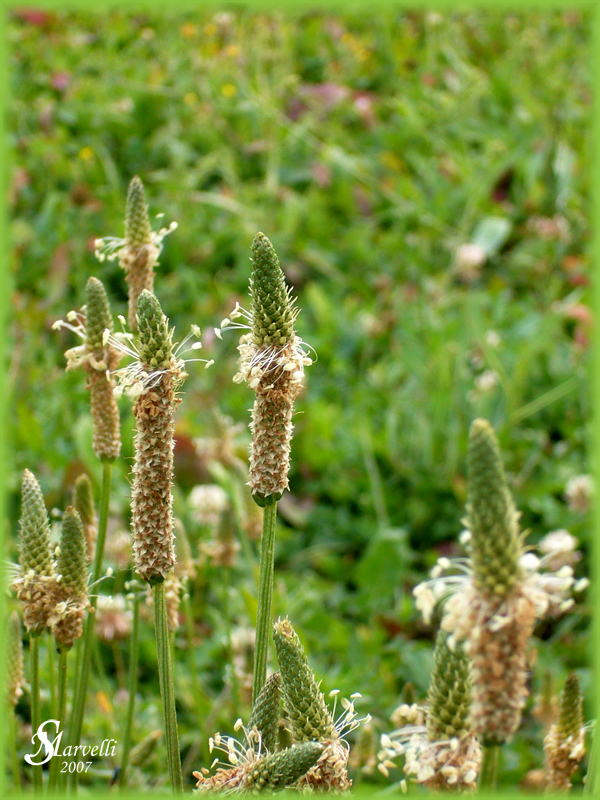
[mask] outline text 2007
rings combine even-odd
[[[72,773],[76,772],[78,773],[87,772],[92,763],[93,762],[70,762],[64,761],[62,766],[61,773],[65,773],[67,772]]]

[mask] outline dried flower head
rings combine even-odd
[[[572,478],[568,481],[565,491],[565,495],[569,508],[577,513],[584,514],[590,509],[594,491],[594,483],[591,475],[580,475]]]
[[[88,475],[84,473],[76,478],[73,494],[73,504],[77,510],[82,520],[87,547],[89,562],[93,560],[95,552],[95,547],[98,531],[98,520],[95,509],[93,494],[92,484]]]
[[[93,447],[97,457],[104,461],[113,461],[119,456],[121,447],[119,414],[114,393],[115,384],[111,373],[115,370],[121,358],[120,348],[116,348],[113,341],[108,341],[108,334],[112,334],[113,322],[107,295],[101,281],[91,276],[86,283],[86,306],[79,312],[70,312],[67,316],[68,321],[58,320],[52,325],[53,329],[67,328],[83,339],[83,344],[66,351],[67,371],[81,366],[86,373],[86,385],[90,392],[91,410],[93,422]]]
[[[41,634],[47,626],[49,617],[55,605],[58,583],[51,554],[50,535],[50,525],[41,489],[34,475],[27,469],[23,472],[22,485],[21,514],[19,522],[19,564],[20,568],[18,576],[12,583],[12,587],[23,604],[23,619],[26,630],[32,634]]]
[[[253,269],[250,281],[252,304],[250,313],[238,306],[216,331],[220,337],[221,330],[238,329],[251,331],[241,337],[238,349],[240,353],[240,369],[233,382],[246,382],[256,393],[250,427],[252,434],[250,453],[250,484],[253,497],[260,506],[269,505],[277,501],[288,487],[288,475],[292,433],[293,402],[301,389],[304,375],[304,367],[312,363],[295,331],[295,320],[298,312],[290,295],[275,250],[267,237],[260,232],[255,236],[252,246]],[[240,318],[245,319],[244,323],[234,322]]]
[[[571,787],[571,779],[585,753],[583,715],[583,701],[577,676],[571,672],[566,681],[560,699],[560,709],[557,722],[551,727],[544,740],[544,747],[547,781],[547,791],[560,792],[567,792]]]
[[[129,293],[128,323],[131,330],[137,330],[137,315],[139,295],[145,290],[153,293],[154,269],[158,264],[158,257],[161,251],[163,238],[177,228],[177,222],[172,222],[168,228],[161,228],[157,233],[151,229],[144,188],[139,176],[134,176],[129,185],[126,206],[125,229],[125,238],[107,237],[95,240],[96,256],[101,262],[107,259],[111,261],[118,258],[119,264],[124,271]]]
[[[428,697],[429,703],[425,713],[426,724],[423,724],[423,712],[416,704],[406,709],[407,723],[400,729],[381,737],[381,750],[378,756],[380,771],[387,775],[388,769],[394,766],[393,759],[399,755],[405,755],[404,772],[432,790],[469,791],[475,789],[481,761],[481,748],[470,727],[471,675],[471,665],[461,646],[448,647],[448,633],[440,631],[437,638],[434,654],[434,668],[431,676]]]
[[[473,691],[472,716],[474,732],[487,744],[501,743],[510,739],[518,727],[527,694],[527,643],[533,631],[535,620],[550,612],[564,611],[572,605],[571,590],[583,588],[583,584],[574,580],[572,567],[565,566],[555,572],[541,570],[549,561],[547,555],[541,560],[530,552],[524,552],[523,539],[518,526],[518,515],[508,488],[494,431],[486,420],[475,420],[470,431],[468,471],[468,535],[460,538],[468,547],[469,559],[440,559],[432,572],[432,579],[414,588],[416,603],[427,622],[437,602],[445,600],[442,628],[452,633],[451,645],[464,639],[466,652],[473,662]]]
[[[5,640],[6,654],[6,694],[7,704],[13,709],[22,695],[25,682],[24,673],[24,663],[22,639],[22,627],[18,612],[14,610],[7,619]]]

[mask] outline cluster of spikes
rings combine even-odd
[[[39,483],[29,470],[25,470],[22,479],[22,502],[19,526],[19,564],[18,575],[11,584],[23,606],[23,619],[27,631],[33,635],[40,635],[48,629],[55,638],[59,649],[69,649],[81,635],[84,612],[88,605],[88,573],[89,553],[84,526],[80,512],[75,505],[68,506],[63,514],[60,546],[53,551],[50,536],[50,523]],[[80,487],[74,499],[82,493],[80,480]],[[91,486],[84,493],[91,495]],[[94,518],[92,501],[91,517]],[[86,475],[82,482],[89,481]]]
[[[585,589],[588,579],[574,580],[572,565],[560,563],[559,552],[548,552],[540,559],[527,548],[503,467],[498,441],[490,423],[478,418],[472,423],[469,437],[466,529],[460,538],[467,550],[467,557],[456,559],[441,558],[431,572],[431,579],[414,588],[415,603],[428,623],[438,602],[442,605],[441,629],[437,639],[427,707],[405,706],[402,727],[381,739],[378,768],[387,775],[397,755],[403,755],[405,774],[433,789],[470,790],[476,786],[483,747],[494,747],[510,740],[518,728],[528,692],[527,685],[528,644],[536,620],[549,613],[559,614],[573,606],[572,592]],[[569,788],[569,780],[584,752],[580,693],[574,676],[568,680],[561,701],[561,715],[545,739],[548,789]]]
[[[210,740],[211,750],[220,750],[227,759],[223,762],[216,758],[212,766],[195,773],[198,791],[202,793],[233,792],[242,794],[259,790],[273,791],[289,788],[343,793],[352,786],[347,771],[349,746],[344,736],[371,718],[357,719],[353,701],[361,695],[356,694],[349,700],[342,700],[343,713],[335,719],[335,707],[330,711],[308,662],[301,643],[288,618],[275,622],[274,638],[280,669],[268,678],[258,695],[247,728],[239,719],[234,730],[243,732],[243,741],[217,734]],[[292,742],[290,747],[279,749],[278,738],[282,699],[288,729]],[[337,691],[333,695],[337,701]]]

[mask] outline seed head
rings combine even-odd
[[[276,622],[274,626],[274,640],[281,672],[284,706],[295,742],[323,741],[337,737],[334,721],[326,706],[323,693],[319,689],[299,639],[289,620],[285,618]]]
[[[268,754],[257,762],[249,771],[243,783],[244,788],[250,789],[277,791],[292,786],[316,763],[323,751],[323,745],[317,742],[306,742],[277,752]]]
[[[434,668],[431,676],[428,696],[429,704],[427,715],[427,727],[429,738],[433,741],[461,736],[469,731],[469,717],[471,698],[471,664],[461,645],[457,643],[453,651],[448,645],[448,634],[444,631],[440,631],[437,637],[434,654]]]
[[[86,284],[86,306],[85,345],[88,353],[99,354],[98,360],[104,360],[105,356],[104,332],[108,329],[111,334],[113,330],[113,321],[108,297],[101,281],[94,277],[90,277]]]
[[[294,327],[295,312],[279,261],[272,244],[263,233],[259,231],[251,244],[253,269],[250,280],[250,290],[252,301],[252,329],[253,343],[260,348],[268,346],[282,347],[292,343],[295,334]]]
[[[138,249],[143,246],[152,242],[152,231],[150,223],[144,187],[140,178],[136,175],[131,180],[128,189],[126,205],[125,228],[125,238],[127,243],[132,247]]]
[[[87,474],[83,473],[75,481],[73,496],[73,503],[79,514],[83,525],[87,548],[88,558],[90,562],[94,559],[96,539],[98,531],[91,480]]]
[[[253,707],[249,723],[249,728],[256,727],[261,737],[262,746],[269,752],[274,753],[277,749],[278,733],[281,699],[281,675],[277,672],[269,677],[261,689]]]
[[[508,487],[496,435],[491,425],[485,419],[475,419],[470,430],[468,456],[468,499],[467,503],[468,525],[471,535],[471,556],[474,582],[478,589],[488,596],[501,598],[507,595],[522,576],[518,561],[522,553],[522,546],[519,534],[518,515]]]
[[[571,787],[571,779],[585,753],[583,719],[582,697],[577,676],[572,672],[568,677],[560,697],[560,708],[558,720],[550,729],[544,740],[544,750],[546,767],[547,791],[560,792],[567,792]]]
[[[173,331],[168,329],[168,320],[164,314],[156,297],[148,291],[144,290],[139,296],[137,317],[139,334],[139,354],[141,363],[147,371],[166,370],[170,368],[173,354],[173,345],[172,341]]]
[[[79,512],[72,506],[68,506],[64,513],[62,521],[62,530],[60,550],[57,564],[58,572],[62,577],[61,584],[77,596],[85,595],[87,591],[87,567],[88,563],[87,548],[83,524]]]
[[[22,486],[21,516],[19,522],[20,564],[23,575],[32,571],[38,575],[50,576],[54,574],[50,543],[50,524],[43,497],[39,484],[34,476],[29,470],[25,469],[23,474]]]

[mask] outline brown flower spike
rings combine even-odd
[[[222,328],[250,328],[250,332],[241,337],[238,349],[240,353],[240,371],[234,378],[235,383],[245,381],[256,393],[250,426],[252,437],[250,452],[250,485],[253,497],[259,506],[270,505],[279,500],[288,486],[288,474],[293,427],[292,420],[295,399],[302,388],[305,366],[311,363],[294,328],[297,313],[272,244],[264,234],[259,232],[255,236],[252,246],[253,269],[250,281],[252,306],[250,314],[237,306],[228,319],[223,321]],[[238,317],[243,317],[248,324],[231,323]]]

